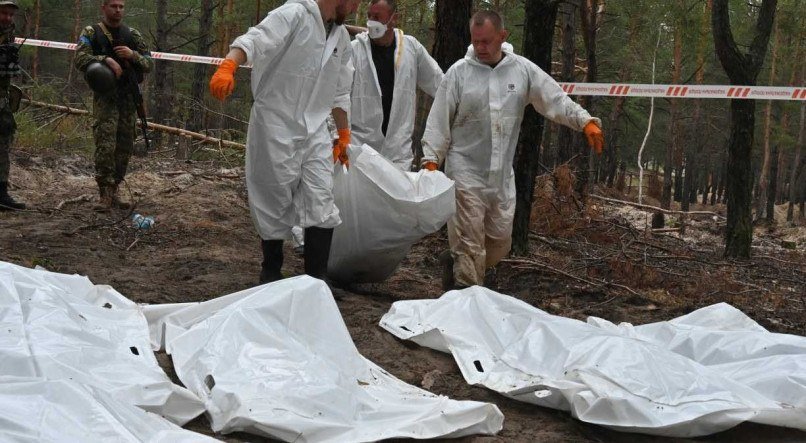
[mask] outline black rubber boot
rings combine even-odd
[[[304,267],[305,273],[310,276],[319,279],[325,279],[327,274],[327,268],[330,252],[331,243],[333,234],[333,229],[328,229],[315,227],[305,228]]]
[[[263,260],[261,270],[259,284],[265,284],[283,279],[281,271],[284,258],[283,251],[283,240],[262,240],[261,243],[263,255]]]
[[[23,210],[27,207],[23,204],[15,201],[8,193],[8,182],[0,182],[0,211],[15,210]]]
[[[441,286],[443,291],[449,291],[454,289],[455,284],[453,267],[455,263],[450,250],[446,250],[441,253],[438,259],[442,269]]]

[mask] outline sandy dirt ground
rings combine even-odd
[[[157,218],[155,227],[145,232],[130,227],[131,212],[97,213],[91,209],[96,190],[90,160],[82,155],[18,150],[13,153],[12,193],[31,206],[29,211],[0,214],[0,259],[27,266],[41,265],[55,272],[85,274],[98,284],[108,284],[138,303],[163,303],[207,300],[255,285],[261,259],[258,240],[250,219],[241,169],[219,162],[189,162],[163,158],[134,159],[125,190],[137,203],[136,212]],[[725,263],[719,252],[719,223],[706,220],[684,240],[673,238],[647,239],[624,226],[640,224],[642,216],[627,208],[606,208],[596,203],[573,225],[537,220],[532,255],[525,260],[515,259],[499,266],[490,286],[552,313],[583,319],[589,315],[638,324],[668,319],[721,300],[732,303],[772,331],[806,335],[804,243],[794,252],[778,246],[783,235],[797,238],[802,228],[770,229],[762,231],[753,252],[762,257],[743,263]],[[444,235],[436,234],[419,242],[389,282],[348,288],[338,303],[345,321],[360,352],[402,380],[457,399],[473,399],[497,404],[506,417],[503,431],[497,437],[477,437],[461,440],[477,442],[498,441],[628,442],[673,441],[668,439],[618,433],[577,421],[565,413],[515,402],[482,388],[467,386],[450,356],[399,341],[377,325],[381,317],[396,300],[440,297],[438,255],[448,245]],[[806,441],[806,432],[747,424],[702,440],[756,442]],[[670,265],[642,266],[618,257],[619,244],[629,259],[638,242],[650,244],[656,255],[684,257]],[[287,244],[285,273],[292,276],[301,272],[302,263]],[[563,276],[556,269],[579,270],[575,263],[583,263],[582,279]],[[210,434],[206,420],[201,417],[187,426],[191,429]],[[267,441],[250,435],[217,436],[228,441]],[[630,289],[589,284],[606,278]],[[160,360],[170,373],[170,358],[161,354]],[[587,262],[584,256],[592,251],[603,253]],[[552,203],[558,215],[566,209]],[[636,237],[628,245],[624,237]]]

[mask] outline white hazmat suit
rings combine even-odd
[[[303,227],[335,228],[341,221],[332,196],[332,144],[326,121],[333,108],[341,108],[349,112],[352,69],[349,63],[351,51],[349,35],[343,26],[333,26],[328,36],[317,3],[313,0],[290,0],[270,13],[262,22],[234,41],[230,47],[243,50],[252,66],[251,85],[254,100],[247,137],[246,174],[250,208],[258,233],[263,240],[280,240],[288,238],[299,213],[299,224]]]
[[[438,91],[428,119],[423,140],[424,162],[445,163],[446,174],[456,182],[456,213],[448,224],[449,241],[454,261],[454,280],[457,285],[470,286],[483,283],[486,268],[494,266],[509,253],[516,198],[513,162],[525,109],[531,103],[536,110],[550,120],[579,131],[591,120],[601,123],[567,96],[554,80],[531,61],[513,53],[511,44],[504,43],[503,48],[505,56],[495,68],[479,62],[471,45],[465,57],[449,69]]]
[[[352,62],[355,69],[351,97],[351,127],[353,143],[357,145],[367,144],[404,171],[410,171],[413,162],[412,139],[416,115],[416,96],[418,87],[430,96],[434,96],[443,78],[443,72],[437,63],[414,37],[404,34],[402,30],[395,29],[395,68],[394,91],[386,136],[382,133],[383,111],[381,89],[372,55],[371,40],[366,32],[359,34],[352,43]]]

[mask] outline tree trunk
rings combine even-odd
[[[562,64],[560,77],[560,81],[565,82],[571,82],[575,81],[576,46],[576,13],[578,6],[577,2],[569,1],[561,3],[558,8],[558,12],[562,39]],[[575,156],[577,149],[574,143],[574,132],[569,128],[559,124],[557,138],[557,147],[559,158],[559,163],[565,163]]]
[[[801,103],[800,114],[799,133],[796,147],[795,148],[795,157],[791,167],[789,193],[789,202],[787,214],[787,221],[792,222],[794,218],[794,207],[798,199],[804,199],[803,193],[806,193],[799,182],[799,169],[804,169],[801,167],[802,159],[802,151],[804,140],[804,131],[806,128],[806,104]],[[802,170],[800,175],[806,175]]]
[[[731,129],[728,153],[727,190],[727,219],[725,257],[750,258],[753,231],[751,210],[752,198],[752,152],[755,118],[755,100],[731,99],[730,114]],[[754,37],[748,53],[741,53],[732,35],[729,15],[728,0],[714,0],[712,20],[716,53],[732,84],[752,86],[756,84],[757,78],[765,57],[771,34],[778,0],[763,0],[758,15]]]
[[[224,37],[222,43],[223,44],[222,53],[226,54],[228,51],[230,43],[234,40],[233,31],[235,27],[234,4],[234,0],[226,0],[226,10],[224,32]],[[224,0],[221,0],[223,4]]]
[[[217,56],[223,58],[228,52],[230,41],[227,41],[226,29],[227,17],[225,11],[225,0],[219,0],[217,3],[217,14],[219,23],[217,23],[217,30],[218,34],[216,39],[218,44],[217,49]]]
[[[701,204],[704,206],[708,204],[708,198],[710,193],[713,186],[713,171],[709,169],[706,169],[705,179],[704,180],[702,192],[702,199]],[[710,168],[710,165],[707,167]]]
[[[783,199],[785,194],[786,189],[786,173],[785,162],[787,157],[784,149],[779,149],[777,161],[777,168],[778,172],[777,183],[775,199],[775,204],[779,205],[784,203]]]
[[[693,157],[687,157],[685,168],[685,175],[683,179],[683,186],[681,204],[681,211],[689,211],[692,196],[695,192],[696,185],[695,182],[695,176],[697,173],[696,162]]]
[[[682,164],[681,164],[673,169],[673,201],[680,203],[682,202],[683,188],[684,173]],[[678,161],[673,150],[673,161],[676,165]]]
[[[675,167],[675,201],[681,202],[681,206],[685,205],[685,211],[688,211],[688,192],[692,183],[693,175],[689,173],[689,163],[686,164],[685,181],[688,185],[688,187],[683,186],[683,174],[682,149],[680,137],[680,100],[673,97],[670,101],[670,115],[669,138],[672,143],[666,147],[672,151],[672,157]],[[682,75],[682,19],[674,24],[673,74],[672,77],[672,84],[680,84]],[[667,186],[665,182],[663,186]]]
[[[766,220],[769,225],[773,225],[775,221],[774,217],[775,215],[775,199],[778,183],[778,161],[772,161],[769,173],[770,179],[769,185],[767,190],[768,194],[766,204]],[[771,157],[777,160],[778,152],[778,145],[776,144],[771,147]]]
[[[526,111],[522,126],[515,159],[514,168],[517,196],[513,233],[513,250],[515,254],[523,255],[529,253],[529,222],[535,183],[539,164],[539,152],[545,121],[530,105]],[[558,0],[532,0],[526,3],[525,12],[523,54],[546,72],[551,72],[551,55]]]
[[[41,15],[41,0],[36,0],[34,6],[34,38],[38,40],[40,35]],[[33,55],[31,73],[34,80],[38,79],[39,63],[39,48],[35,47]]]
[[[556,143],[553,142],[553,137],[555,136],[558,125],[550,122],[546,122],[541,143],[542,150],[541,148],[540,160],[541,164],[549,170],[553,170],[558,165],[557,160],[558,156],[557,155]]]
[[[713,207],[717,203],[718,189],[720,183],[721,175],[721,163],[716,166],[713,172],[712,179],[711,195],[710,199],[710,203]]]
[[[767,195],[767,190],[770,171],[771,153],[770,141],[772,128],[772,100],[768,100],[766,105],[764,117],[764,126],[763,143],[764,145],[763,158],[758,185],[758,193],[756,196],[756,218],[760,220],[763,216]],[[777,20],[774,25],[774,35],[772,41],[772,47],[770,77],[769,86],[775,86],[776,65],[778,53],[779,39],[779,28]]]
[[[785,166],[788,157],[784,151],[780,149],[779,170],[779,187],[777,200],[779,204],[783,204],[788,198],[790,193],[788,188],[795,184],[788,179],[789,172]],[[804,35],[803,30],[796,38],[796,48],[794,52],[795,56],[794,58],[795,62],[788,84],[790,86],[796,86],[802,82],[805,66],[802,59],[802,43]],[[781,125],[780,132],[784,134],[788,133],[790,121],[790,115],[785,106],[781,118]],[[797,162],[795,162],[792,168],[796,168]],[[793,159],[797,154],[793,153]],[[794,151],[797,151],[797,146]]]
[[[698,203],[698,196],[701,194],[707,193],[708,181],[708,175],[709,177],[708,168],[708,156],[703,154],[701,162],[698,168],[698,174],[696,178],[695,184],[692,188],[691,197],[691,203]]]
[[[619,151],[618,147],[619,140],[618,136],[620,131],[619,126],[619,122],[624,112],[625,97],[620,96],[615,98],[614,106],[609,119],[608,132],[606,137],[607,143],[607,148],[605,152],[607,170],[605,175],[606,185],[612,188],[614,183],[617,172],[618,157]]]
[[[721,159],[720,164],[720,171],[718,188],[717,203],[724,204],[726,201],[725,197],[726,197],[725,189],[727,184],[727,152],[724,152]]]
[[[173,108],[173,94],[169,79],[172,69],[171,62],[160,60],[155,60],[153,75],[154,81],[153,97],[154,103],[153,121],[159,124],[165,124]],[[156,0],[156,30],[155,51],[166,51],[168,47],[168,38],[169,26],[167,22],[168,8],[168,0]],[[162,142],[162,134],[158,132],[154,137],[154,142],[156,146],[161,146]]]
[[[74,24],[73,31],[70,42],[75,42],[78,40],[81,30],[81,0],[75,0],[73,9],[74,19]],[[73,82],[73,76],[76,71],[73,69],[68,69],[67,81],[67,85],[71,86]],[[74,53],[71,61],[70,66],[74,66],[75,57]]]
[[[702,158],[707,159],[707,154],[703,153],[703,143],[701,137],[693,137],[687,144],[685,152],[686,175],[684,185],[684,195],[690,195],[692,192],[697,193],[692,188],[697,161],[695,157],[699,154]],[[705,52],[708,34],[708,20],[711,9],[711,0],[708,0],[704,6],[701,18],[700,30],[696,52],[697,65],[697,69],[695,73],[695,83],[701,86],[704,82],[704,76]],[[695,128],[700,122],[702,112],[702,100],[694,100],[693,125],[691,126]],[[703,196],[703,204],[707,204],[708,180],[708,167],[701,168],[705,178],[700,182],[704,189]],[[675,43],[675,65],[682,64],[682,44],[678,50],[678,45]],[[690,206],[688,199],[684,199],[684,203],[680,206],[683,211],[688,211]],[[683,23],[679,23],[676,28],[681,28]]]
[[[627,98],[623,96],[617,96],[614,101],[614,106],[610,116],[609,122],[606,133],[606,148],[604,153],[606,165],[606,183],[608,187],[613,187],[617,172],[617,167],[619,155],[620,120],[624,114],[624,106]],[[628,50],[634,50],[636,38],[639,28],[639,14],[634,14],[630,17],[626,43]],[[631,64],[627,63],[622,63],[619,72],[619,83],[629,82]]]
[[[435,13],[435,27],[436,31],[435,42],[432,53],[433,57],[444,71],[448,70],[455,62],[463,58],[470,43],[469,21],[473,11],[473,0],[436,0]]]
[[[208,56],[211,44],[211,37],[210,32],[213,24],[214,0],[201,0],[201,8],[199,20],[197,47],[196,55],[203,56]],[[208,65],[204,64],[196,64],[194,68],[194,73],[191,94],[193,105],[204,105],[204,93],[208,70]],[[188,123],[188,127],[191,131],[198,132],[204,127],[204,122],[205,112],[202,112],[201,106],[198,106],[195,112],[190,113],[190,119]]]
[[[755,122],[755,102],[751,100],[731,100],[730,110],[731,132],[729,144],[726,191],[727,195],[728,216],[726,238],[726,256],[738,258],[749,258],[751,246],[753,229],[751,205],[752,201],[752,184],[753,178],[752,161],[753,130]]]
[[[604,16],[605,0],[583,0],[580,7],[581,19],[581,26],[583,33],[583,40],[586,48],[587,66],[585,81],[589,83],[594,83],[598,81],[597,42],[597,34]],[[592,161],[589,146],[582,141],[582,137],[578,136],[575,138],[579,156],[575,162],[577,173],[577,181],[576,190],[584,200],[587,193]],[[590,96],[581,96],[579,102],[592,116],[594,113],[594,98]]]

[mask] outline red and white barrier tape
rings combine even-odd
[[[806,100],[806,87],[731,86],[725,85],[691,85],[635,84],[588,83],[560,83],[564,91],[570,95],[591,96],[606,96],[678,98],[705,99],[723,98],[738,99],[779,100]],[[152,52],[152,58],[161,60],[218,65],[222,62],[222,58],[158,52]],[[70,50],[76,50],[76,44],[41,40],[16,38],[16,42],[32,46]]]
[[[771,100],[806,100],[806,88],[802,87],[735,86],[713,85],[623,84],[593,83],[560,83],[564,91],[570,95],[603,96],[648,97],[675,98],[693,98],[704,99],[721,98]]]
[[[223,59],[221,58],[210,57],[170,53],[156,52],[152,52],[151,55],[153,59],[205,64],[218,65],[222,63]],[[76,43],[67,43],[41,40],[16,38],[16,42],[31,46],[61,49],[76,51]]]

